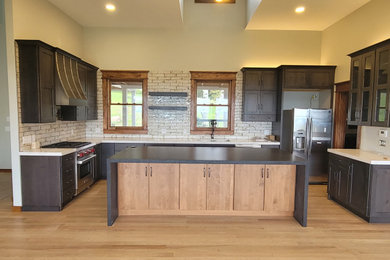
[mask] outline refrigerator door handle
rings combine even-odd
[[[310,141],[309,134],[310,126],[309,122],[309,118],[307,118],[306,123],[306,132],[305,136],[306,138],[305,151],[305,155],[306,159],[308,159],[309,151],[309,147]]]
[[[313,136],[312,131],[313,124],[313,120],[314,119],[310,118],[309,129],[308,133],[310,134],[309,139],[309,143],[308,152],[309,156],[311,154],[312,146],[312,140]]]

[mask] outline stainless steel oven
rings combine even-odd
[[[82,150],[77,153],[77,165],[75,186],[75,195],[77,195],[92,185],[94,182],[96,171],[96,155],[95,148],[93,147],[89,147],[89,148]]]

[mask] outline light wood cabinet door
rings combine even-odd
[[[233,210],[233,195],[234,173],[234,165],[228,164],[208,164],[207,167],[207,210]]]
[[[148,170],[148,164],[142,163],[118,163],[118,206],[119,214],[132,210],[144,210],[148,209],[149,199],[149,193],[148,189],[149,185],[147,170]]]
[[[150,163],[149,166],[149,209],[156,210],[175,210],[179,209],[179,164],[166,164]]]
[[[282,211],[285,212],[291,212],[294,210],[294,206],[296,174],[296,165],[266,165],[265,181],[264,210],[268,212]]]
[[[206,210],[206,165],[202,164],[180,164],[180,210]]]
[[[250,165],[239,164],[235,165],[234,190],[234,210],[241,211],[264,211],[264,185],[265,169],[265,165]]]

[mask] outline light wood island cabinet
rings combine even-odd
[[[122,151],[109,158],[107,162],[108,178],[107,187],[108,201],[107,205],[108,223],[110,227],[119,216],[138,215],[213,215],[236,216],[265,216],[269,217],[292,216],[302,225],[306,227],[307,215],[307,202],[308,174],[304,160],[286,152],[275,149],[258,149],[227,147],[156,147],[151,146],[129,148]]]
[[[239,211],[255,211],[267,213],[275,215],[292,215],[294,208],[294,202],[296,170],[294,165],[249,165],[241,164],[235,166],[234,210]]]

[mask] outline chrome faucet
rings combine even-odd
[[[211,137],[212,140],[214,140],[214,134],[217,123],[217,120],[210,120],[210,124],[212,128]]]

